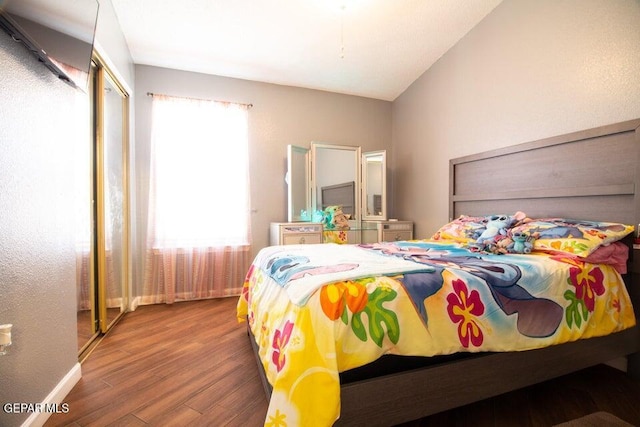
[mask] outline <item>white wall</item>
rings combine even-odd
[[[636,0],[505,0],[501,4],[394,101],[392,110],[394,185],[393,194],[397,217],[416,221],[416,237],[428,237],[448,220],[448,167],[450,159],[470,154],[640,117],[640,2]]]

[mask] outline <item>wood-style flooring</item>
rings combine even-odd
[[[262,426],[267,408],[267,402],[244,325],[237,322],[235,316],[236,297],[162,305],[143,306],[125,316],[103,340],[82,364],[82,378],[65,399],[70,409],[68,414],[53,414],[44,426]],[[402,427],[435,426],[550,426],[599,411],[606,411],[634,425],[640,426],[640,381],[633,381],[623,373],[608,366],[600,365],[581,372],[409,423]]]

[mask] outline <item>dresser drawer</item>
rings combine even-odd
[[[411,230],[382,230],[382,241],[388,241],[386,242],[392,241],[411,240],[413,234]]]
[[[407,240],[413,240],[413,221],[386,221],[380,223],[380,240],[390,242],[394,241]]]
[[[270,245],[314,244],[323,243],[323,226],[319,223],[271,223],[270,232]]]
[[[282,245],[301,244],[315,244],[322,243],[322,234],[314,233],[282,233]]]

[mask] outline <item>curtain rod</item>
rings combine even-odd
[[[210,101],[228,103],[236,104],[240,105],[245,106],[248,108],[252,108],[253,107],[253,103],[245,104],[247,103],[242,103],[227,101],[214,100],[198,98],[188,97],[183,97],[181,98],[192,99],[202,101]],[[163,96],[167,96],[171,97],[172,95],[157,94],[152,92],[147,92],[147,96],[148,96],[152,97],[156,95]]]

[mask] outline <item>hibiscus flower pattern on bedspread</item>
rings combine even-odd
[[[259,347],[259,355],[273,390],[265,423],[269,426],[325,426],[333,424],[339,416],[340,400],[338,373],[372,362],[384,354],[399,354],[432,356],[458,352],[503,351],[522,351],[610,333],[634,326],[635,320],[629,297],[619,274],[610,266],[589,264],[557,255],[497,255],[472,253],[456,244],[428,241],[409,241],[361,246],[368,251],[367,259],[373,254],[387,260],[394,257],[417,265],[396,274],[386,271],[382,274],[336,279],[335,275],[327,282],[317,287],[302,303],[293,301],[280,275],[287,269],[274,272],[269,261],[259,255],[248,273],[238,305],[238,319],[247,319]]]

